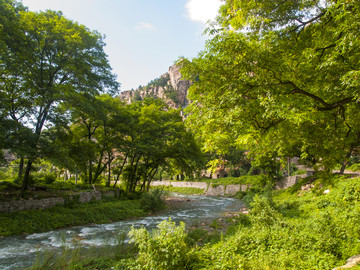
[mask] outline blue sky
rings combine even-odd
[[[50,9],[63,11],[64,16],[85,25],[90,29],[98,31],[106,36],[105,41],[106,45],[105,50],[108,55],[113,71],[118,76],[118,80],[122,85],[120,90],[129,90],[145,84],[168,71],[168,67],[174,63],[181,56],[191,58],[195,57],[204,47],[207,37],[202,35],[206,27],[206,21],[214,18],[221,0],[22,0],[23,4],[33,11]]]

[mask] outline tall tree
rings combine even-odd
[[[149,188],[149,184],[161,167],[176,166],[182,170],[190,174],[196,171],[196,164],[200,162],[202,157],[198,145],[196,144],[192,134],[187,131],[181,116],[179,110],[170,109],[164,102],[158,99],[148,98],[141,102],[130,105],[132,112],[131,129],[128,135],[129,145],[128,152],[126,155],[128,158],[123,177],[127,185],[127,191],[133,192],[139,183],[142,189]]]
[[[359,21],[359,5],[357,1],[279,1],[259,1],[229,0],[222,7],[215,28],[209,30],[214,36],[207,44],[205,50],[193,61],[181,61],[183,74],[194,82],[189,95],[192,102],[188,110],[190,127],[199,128],[198,135],[204,140],[205,148],[210,151],[227,152],[229,146],[235,145],[242,149],[248,149],[255,159],[285,157],[300,154],[303,159],[331,170],[337,163],[345,164],[346,160],[359,144],[360,129],[356,123],[359,119],[359,55],[359,25],[353,22]]]
[[[21,93],[21,97],[31,103],[22,105],[21,110],[25,111],[26,117],[20,120],[22,125],[30,127],[32,131],[32,140],[27,143],[28,149],[26,155],[28,160],[22,186],[22,194],[27,187],[32,164],[38,155],[38,151],[44,127],[51,124],[58,114],[57,108],[61,103],[70,101],[77,93],[85,93],[91,97],[106,90],[116,93],[118,86],[103,49],[104,45],[103,38],[99,33],[91,31],[84,26],[67,19],[59,12],[49,11],[36,13],[25,11],[19,12],[20,28],[22,39],[20,43],[15,46],[12,42],[7,42],[5,51],[2,51],[1,58],[6,58],[6,51],[18,65]],[[18,74],[9,73],[3,76],[2,81],[8,80]],[[6,88],[4,93],[9,94]]]

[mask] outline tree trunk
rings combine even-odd
[[[130,192],[134,192],[136,187],[136,182],[137,182],[136,178],[136,174],[139,161],[141,157],[141,154],[140,154],[136,161],[133,173],[131,178],[130,179]]]
[[[22,179],[23,175],[24,162],[24,158],[23,155],[20,159],[19,168],[18,174],[18,178],[19,180]]]
[[[91,161],[89,161],[89,165],[88,176],[88,182],[90,186],[92,183],[92,166]]]
[[[344,160],[341,164],[340,175],[343,175],[347,165],[349,162],[349,160],[351,156],[352,152],[354,148],[353,144],[352,146],[351,144],[349,151],[346,155],[345,159]]]
[[[148,180],[147,182],[146,191],[149,191],[150,187],[150,184],[158,170],[158,168],[157,166],[155,171]]]
[[[22,183],[21,191],[20,192],[20,196],[23,197],[28,186],[30,176],[30,172],[32,168],[32,160],[29,160],[27,164],[25,173]]]
[[[115,182],[113,186],[113,188],[115,188],[121,174],[124,167],[125,166],[128,155],[128,153],[126,153],[126,155],[124,159],[123,163],[119,172],[117,175],[116,181]]]
[[[107,157],[109,158],[108,167],[108,180],[106,184],[106,187],[110,187],[111,181],[111,166],[110,155]]]
[[[348,162],[346,159],[345,161],[341,163],[340,174],[341,175],[343,175],[345,170],[348,163]]]

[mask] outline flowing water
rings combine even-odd
[[[120,234],[128,232],[132,226],[139,228],[143,226],[148,229],[155,228],[157,224],[166,219],[170,218],[177,223],[182,221],[189,225],[198,223],[221,217],[227,212],[236,211],[243,206],[239,200],[231,198],[227,198],[187,195],[176,195],[188,200],[177,209],[167,210],[157,214],[157,215],[106,224],[99,224],[79,226],[23,236],[7,237],[0,239],[0,269],[8,270],[13,269],[22,269],[30,266],[36,261],[36,256],[47,251],[55,251],[60,249],[65,246],[70,248],[75,246],[90,247],[102,247],[108,245],[117,245]]]

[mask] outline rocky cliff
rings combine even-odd
[[[186,107],[188,103],[187,96],[187,91],[190,86],[190,82],[186,80],[183,80],[180,72],[180,68],[177,64],[172,66],[170,66],[168,72],[162,75],[158,78],[152,81],[146,86],[140,87],[136,90],[122,91],[119,96],[121,100],[125,101],[127,103],[131,103],[132,101],[141,100],[147,97],[153,97],[163,99],[170,107],[177,108],[182,108]]]

